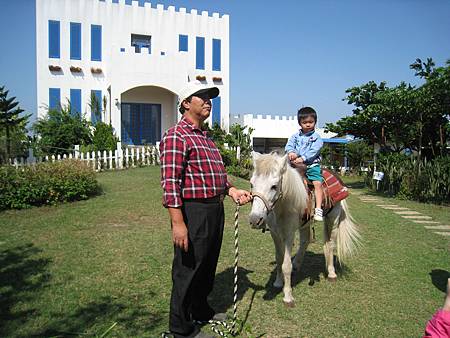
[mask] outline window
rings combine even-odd
[[[212,56],[213,62],[213,71],[220,71],[221,69],[221,40],[219,39],[213,39],[213,58]]]
[[[81,23],[75,23],[71,22],[70,25],[70,59],[75,60],[81,60]]]
[[[217,98],[212,99],[212,127],[215,124],[221,125],[221,98],[219,97],[215,97]]]
[[[59,110],[60,108],[60,88],[49,88],[49,109],[54,109]]]
[[[205,69],[205,38],[203,37],[196,37],[196,69]]]
[[[91,90],[91,100],[90,104],[91,112],[91,121],[95,126],[98,122],[102,121],[102,91],[100,90]]]
[[[48,25],[49,48],[49,58],[60,58],[60,22],[58,21],[49,20]]]
[[[101,61],[102,59],[102,26],[100,25],[91,25],[91,61]]]
[[[179,51],[188,51],[188,36],[186,35],[181,35],[180,33],[179,38]]]
[[[132,34],[131,37],[131,46],[135,48],[135,53],[141,53],[142,48],[147,48],[148,50],[148,54],[151,54],[151,36],[144,35]]]
[[[81,89],[70,89],[70,99],[71,115],[74,116],[80,116],[81,118]]]

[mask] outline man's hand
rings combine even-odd
[[[168,208],[169,214],[171,219],[172,233],[172,239],[175,246],[180,248],[186,252],[188,251],[188,230],[183,218],[181,210],[177,208]]]
[[[234,187],[231,187],[228,192],[228,195],[236,202],[234,203],[239,203],[239,205],[243,205],[249,202],[252,198],[251,193],[247,191],[242,189],[238,189]]]
[[[288,159],[291,161],[293,161],[298,158],[297,154],[293,152],[289,152],[291,153],[288,153]]]

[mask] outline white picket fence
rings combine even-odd
[[[141,146],[137,146],[122,148],[119,142],[117,149],[113,151],[81,152],[78,147],[73,151],[63,155],[39,157],[34,157],[31,150],[29,156],[26,158],[16,158],[11,161],[11,164],[17,168],[43,162],[51,162],[60,161],[66,159],[78,159],[87,162],[96,172],[107,170],[118,170],[133,167],[157,165],[159,164],[159,142],[155,145]]]

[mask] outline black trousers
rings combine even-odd
[[[174,256],[172,268],[172,279],[173,283],[170,306],[169,328],[175,337],[193,337],[199,332],[199,328],[194,325],[193,320],[210,320],[215,313],[208,303],[207,298],[213,288],[216,269],[222,243],[224,222],[224,210],[222,201],[215,200],[212,202],[207,200],[201,201],[184,201],[182,209],[184,220],[188,229],[189,246],[187,253],[178,247],[174,247]]]

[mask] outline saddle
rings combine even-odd
[[[337,174],[328,169],[322,169],[322,173],[323,181],[322,185],[323,197],[322,207],[325,216],[330,211],[337,202],[347,198],[349,194],[348,189]],[[290,164],[297,170],[303,179],[304,184],[308,193],[308,201],[306,209],[303,216],[303,220],[306,221],[312,218],[314,214],[315,205],[314,184],[306,178],[306,165],[302,164]]]

